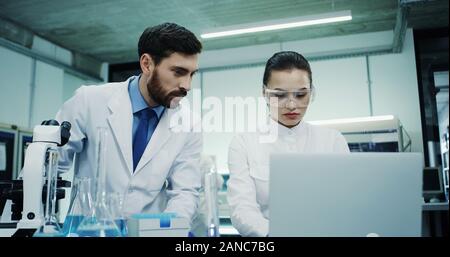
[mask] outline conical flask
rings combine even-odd
[[[123,212],[123,195],[117,192],[113,192],[115,193],[109,193],[107,196],[107,204],[108,210],[110,210],[112,217],[115,221],[116,224],[119,228],[123,237],[127,236],[128,234],[127,224],[126,219]]]
[[[62,230],[59,223],[56,213],[57,191],[57,178],[58,174],[57,171],[58,153],[55,148],[47,148],[48,161],[46,161],[45,169],[46,179],[46,185],[45,183],[46,191],[44,217],[44,224],[35,232],[33,236],[38,237],[58,237],[63,236]]]
[[[95,202],[88,215],[84,217],[77,230],[77,234],[80,236],[95,237],[120,237],[121,233],[114,220],[106,204],[107,197],[106,188],[106,152],[107,148],[106,144],[107,136],[107,129],[103,127],[96,128],[98,133],[97,152],[97,162],[96,195]]]
[[[79,178],[76,178],[73,189],[72,197],[68,213],[65,219],[63,227],[63,232],[65,236],[70,237],[75,237],[79,236],[77,233],[77,229],[83,218],[89,215],[90,211],[93,207],[93,203],[91,191],[91,179],[88,177],[83,177]]]

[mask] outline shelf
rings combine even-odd
[[[449,209],[449,203],[447,202],[442,202],[440,203],[426,203],[422,205],[422,210],[425,211],[448,211]]]

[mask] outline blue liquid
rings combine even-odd
[[[45,233],[37,231],[37,233],[36,231],[34,235],[33,233],[33,237],[65,237],[65,235],[61,232]]]
[[[128,236],[127,224],[125,219],[116,219],[115,222],[121,233],[121,236],[125,237]]]
[[[78,236],[77,232],[76,234],[77,229],[83,218],[83,216],[81,215],[73,215],[75,216],[69,215],[71,216],[66,216],[63,226],[63,232],[64,236]]]
[[[119,231],[117,229],[113,228],[107,228],[101,227],[103,228],[98,228],[92,227],[92,228],[80,230],[78,230],[78,233],[80,237],[119,237],[121,236]]]
[[[81,237],[118,237],[122,236],[120,231],[116,228],[115,224],[106,222],[105,223],[99,222],[94,218],[90,219],[92,220],[82,220],[83,224],[82,224],[78,227],[77,234]]]

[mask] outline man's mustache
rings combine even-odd
[[[185,97],[187,94],[187,90],[183,88],[181,88],[177,90],[170,93],[169,94],[168,96],[171,97]]]

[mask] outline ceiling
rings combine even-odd
[[[18,0],[12,1],[0,0],[0,17],[13,22],[65,48],[93,57],[98,60],[113,63],[123,63],[137,60],[137,42],[140,35],[146,27],[169,21],[185,26],[199,36],[204,31],[219,27],[323,13],[344,10],[352,10],[353,21],[272,32],[264,32],[221,39],[202,40],[205,50],[218,49],[295,40],[388,30],[394,29],[398,4],[398,0],[253,0],[145,0],[73,0],[69,1],[51,0]],[[425,28],[448,27],[449,0],[434,0],[412,5],[408,20],[408,27]]]

